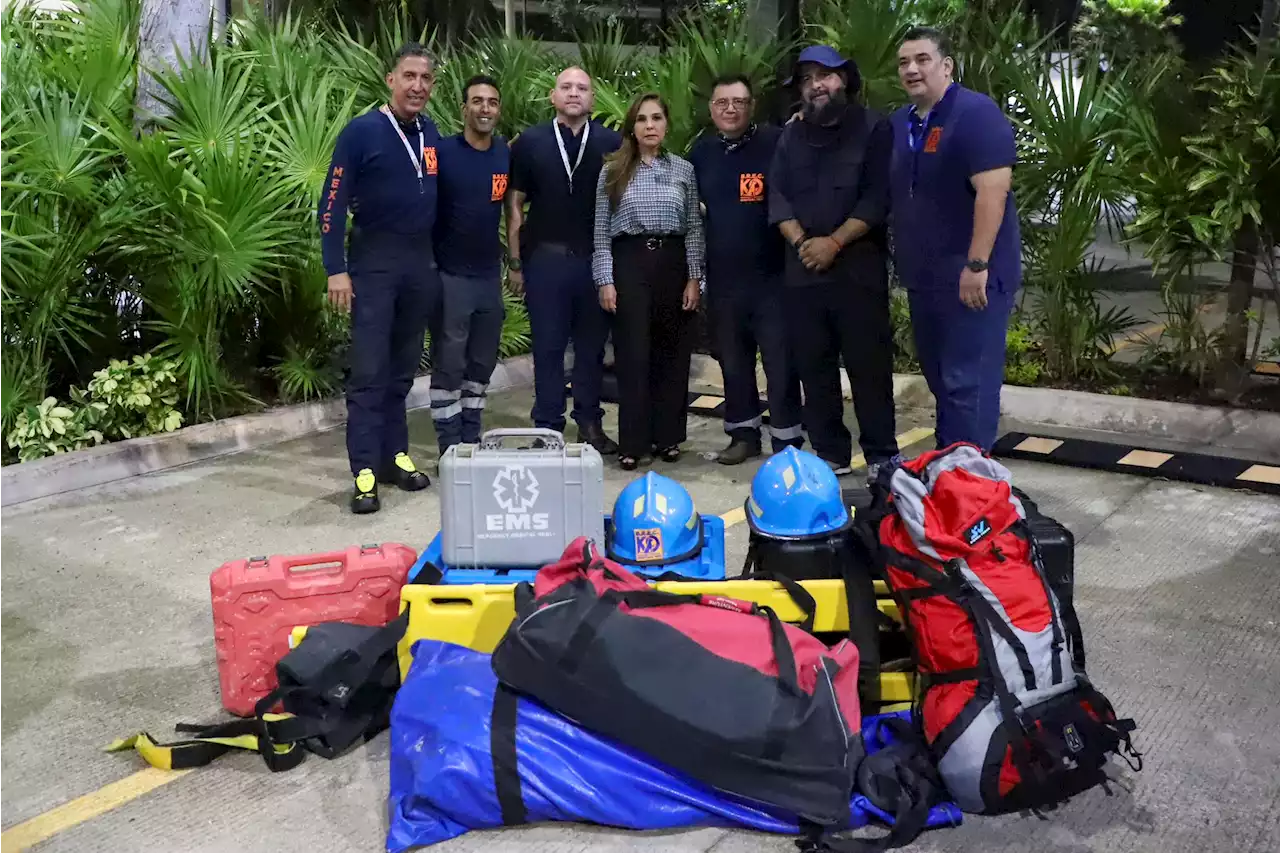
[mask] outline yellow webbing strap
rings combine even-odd
[[[177,770],[203,766],[234,749],[258,752],[272,771],[283,771],[298,766],[306,756],[302,743],[276,743],[271,740],[269,725],[294,718],[289,714],[267,714],[260,718],[246,719],[204,727],[179,726],[179,731],[194,730],[192,737],[168,743],[158,743],[149,733],[141,732],[130,737],[117,740],[105,747],[105,752],[121,752],[133,749],[152,767],[165,770]]]

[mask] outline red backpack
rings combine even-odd
[[[857,687],[858,652],[847,639],[831,650],[812,634],[780,620],[770,608],[719,596],[675,594],[650,588],[645,581],[604,556],[592,542],[581,537],[567,548],[561,561],[541,568],[532,587],[527,583],[517,586],[515,621],[492,655],[493,669],[502,685],[531,697],[587,728],[645,753],[692,778],[719,789],[781,808],[832,832],[849,823],[855,772],[863,754]]]
[[[1131,745],[1132,719],[1118,719],[1106,697],[1091,684],[1084,669],[1084,650],[1070,597],[1056,595],[1048,581],[1020,498],[1012,491],[1010,471],[972,445],[961,443],[926,453],[893,471],[888,480],[888,510],[879,523],[880,561],[914,643],[921,688],[917,715],[945,786],[962,811],[988,814],[1051,807],[1088,788],[1107,783],[1103,769],[1110,754],[1120,754],[1136,770],[1141,770],[1141,755]]]

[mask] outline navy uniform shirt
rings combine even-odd
[[[795,218],[808,236],[830,236],[850,217],[865,221],[871,230],[839,251],[832,265],[825,272],[806,271],[795,250],[787,251],[785,284],[793,286],[860,278],[859,265],[883,265],[887,248],[887,221],[889,202],[889,170],[892,153],[892,128],[887,118],[875,111],[851,103],[833,126],[821,126],[808,121],[794,121],[785,128],[770,169],[769,220],[774,224]]]
[[[327,276],[347,271],[345,235],[348,208],[353,212],[353,246],[358,235],[405,235],[429,250],[437,200],[437,148],[440,138],[436,124],[423,114],[408,124],[393,119],[377,109],[355,117],[340,133],[318,206],[317,219],[321,234],[322,258]],[[410,154],[392,122],[396,121],[423,169],[420,181]]]
[[[762,125],[749,130],[737,140],[726,140],[713,131],[705,134],[695,143],[688,157],[694,166],[700,195],[705,207],[706,264],[709,287],[732,286],[739,281],[775,275],[782,271],[786,245],[777,228],[769,222],[767,199],[767,174],[782,131],[779,127]]]
[[[594,121],[590,122],[587,146],[574,173],[571,191],[569,178],[554,135],[558,132],[564,141],[570,168],[576,163],[585,126],[576,136],[556,120],[531,127],[516,138],[511,149],[511,188],[524,193],[529,204],[520,236],[521,256],[526,259],[539,242],[564,244],[583,257],[591,256],[596,186],[605,155],[617,150],[621,144],[620,134]]]
[[[443,139],[439,145],[439,196],[434,238],[436,259],[440,269],[448,274],[481,277],[497,277],[501,271],[502,251],[499,232],[503,201],[508,184],[510,154],[506,140],[494,135],[487,150],[477,150],[461,134]]]
[[[892,163],[892,192],[895,268],[906,287],[917,290],[958,290],[960,273],[967,261],[973,232],[975,193],[969,180],[973,174],[1017,163],[1013,126],[996,103],[987,96],[954,83],[926,117],[917,117],[913,106],[904,107],[893,114],[894,144]],[[1010,192],[989,263],[988,286],[1014,291],[1021,285],[1020,233],[1014,196]]]

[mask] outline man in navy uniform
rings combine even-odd
[[[800,419],[800,387],[788,354],[781,287],[785,245],[768,218],[766,178],[781,131],[778,127],[753,123],[754,94],[748,78],[732,74],[715,81],[710,102],[711,116],[717,132],[704,134],[690,151],[706,216],[708,311],[723,376],[725,399],[724,427],[731,444],[716,457],[721,464],[735,465],[762,454],[761,415],[756,374],[756,356],[758,348],[766,375],[772,449],[777,452],[789,445],[799,447],[804,443]]]
[[[555,110],[554,120],[531,127],[516,138],[511,149],[511,183],[507,195],[507,217],[509,284],[515,293],[525,292],[530,319],[535,378],[535,402],[530,416],[535,426],[563,432],[565,425],[564,355],[571,340],[573,345],[573,416],[581,438],[605,455],[617,453],[617,444],[602,430],[603,409],[600,404],[604,348],[609,330],[608,314],[600,307],[591,269],[596,184],[605,156],[621,146],[621,135],[590,118],[594,99],[591,78],[579,67],[570,67],[557,76],[550,98]]]
[[[861,80],[857,66],[829,46],[817,45],[802,50],[788,85],[796,84],[803,100],[803,116],[786,126],[770,172],[769,215],[790,246],[784,276],[788,332],[804,392],[804,421],[813,450],[840,476],[852,472],[852,438],[843,421],[843,402],[839,377],[839,359],[843,360],[853,393],[853,405],[869,479],[875,479],[880,466],[898,458],[892,379],[892,329],[889,315],[887,221],[889,200],[888,173],[892,147],[892,129],[887,118],[859,103]]]
[[[464,130],[439,142],[439,209],[435,229],[435,242],[442,284],[441,320],[432,337],[431,410],[441,455],[453,444],[479,442],[488,384],[496,364],[505,312],[502,298],[500,220],[508,184],[509,152],[507,141],[494,135],[501,115],[501,95],[496,80],[480,74],[465,83],[462,108]]]
[[[432,232],[436,211],[438,129],[423,113],[435,82],[434,64],[427,50],[412,42],[399,49],[386,80],[390,93],[389,103],[354,118],[339,135],[317,211],[330,302],[351,314],[351,345],[347,389],[347,452],[355,483],[350,505],[354,513],[376,512],[380,507],[377,483],[392,483],[409,492],[426,488],[431,482],[425,473],[417,470],[409,454],[405,402],[419,364],[426,330],[439,304],[440,287],[433,249]],[[354,215],[349,251],[344,241],[348,208]]]
[[[990,451],[998,430],[1008,322],[1021,280],[1020,231],[1010,179],[1017,155],[1012,124],[993,99],[953,82],[954,61],[947,37],[937,29],[918,27],[908,32],[899,50],[899,77],[912,103],[892,115],[895,136],[891,179],[896,269],[908,292],[916,349],[923,373],[936,400],[936,440],[940,448],[963,440]]]

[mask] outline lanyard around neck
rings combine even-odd
[[[412,163],[420,185],[420,191],[422,191],[423,175],[423,165],[419,155],[415,155],[414,151],[400,125],[388,107],[384,106],[382,111],[390,121],[406,150]],[[415,117],[415,124],[417,128],[419,147],[418,149],[420,153],[424,146],[422,129],[420,120]]]
[[[581,163],[587,146],[590,128],[590,120],[583,127],[583,134],[575,161],[571,168],[563,137],[559,129],[559,121],[555,122],[553,128],[564,168],[568,178],[569,190],[573,192],[573,179],[577,169]]]

